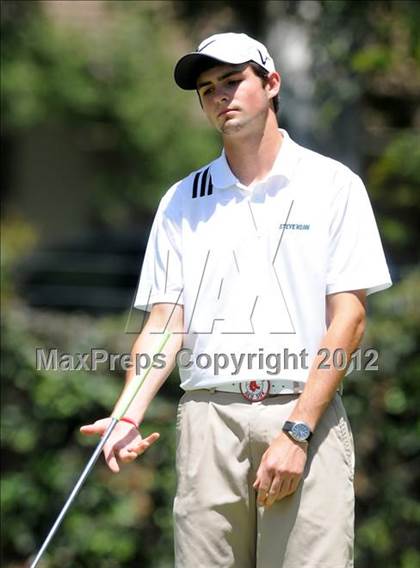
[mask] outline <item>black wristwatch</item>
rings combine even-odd
[[[309,441],[312,435],[312,433],[308,425],[304,422],[298,422],[286,421],[283,426],[282,430],[286,432],[295,440],[299,442]]]

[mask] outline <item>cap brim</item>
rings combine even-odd
[[[174,71],[174,78],[179,87],[186,90],[195,90],[196,88],[197,79],[201,72],[211,67],[213,62],[214,64],[222,63],[228,63],[228,62],[203,54],[194,52],[187,54],[180,59],[176,65]]]

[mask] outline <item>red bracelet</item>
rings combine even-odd
[[[138,428],[138,424],[132,419],[128,417],[122,417],[118,420],[125,422],[126,422],[133,425],[137,430]]]

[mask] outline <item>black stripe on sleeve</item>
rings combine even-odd
[[[200,197],[206,196],[205,195],[205,193],[207,176],[209,169],[208,167],[204,172],[202,177],[201,184],[200,193]]]
[[[213,192],[213,188],[212,179],[210,175],[209,177],[209,181],[207,195],[211,195]]]
[[[198,182],[201,172],[198,172],[195,176],[194,178],[192,194],[192,198],[196,198],[197,196]]]

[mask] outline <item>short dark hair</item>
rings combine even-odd
[[[253,61],[249,61],[248,64],[253,70],[256,76],[261,78],[264,87],[266,83],[269,71]],[[207,60],[209,61],[204,61],[202,66],[200,70],[200,74],[205,71],[211,68],[221,66],[226,64],[222,62],[219,63],[211,60]],[[274,112],[277,115],[279,108],[279,94],[272,98]],[[200,104],[202,107],[202,102],[197,88],[197,93],[199,98]],[[244,66],[241,64],[237,66]]]
[[[260,77],[262,80],[264,85],[266,84],[268,75],[269,75],[269,71],[264,68],[258,64],[250,60],[249,64],[250,66],[253,70],[256,76]],[[275,114],[277,115],[279,108],[279,95],[277,94],[276,96],[272,98],[273,106]]]

